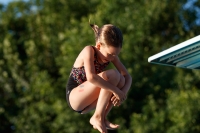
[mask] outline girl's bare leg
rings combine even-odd
[[[114,124],[108,121],[106,118],[111,109],[112,109],[113,105],[111,101],[109,101],[106,109],[105,116],[105,121],[104,119],[105,123],[107,129],[112,129],[110,130],[115,129],[116,129],[120,126],[118,124]],[[82,114],[85,114],[91,111],[92,109],[93,111],[96,107],[97,101],[96,99],[94,102],[85,108],[82,112]],[[125,80],[123,76],[121,74],[120,79],[120,80],[117,86],[117,87],[121,89],[124,85],[125,84]],[[94,128],[96,129],[95,125]]]
[[[102,129],[102,132],[107,133],[105,122],[105,110],[108,103],[112,94],[112,93],[104,89],[101,89],[97,103],[96,109],[93,115],[90,120],[90,124],[94,126],[93,127],[98,129],[101,132],[99,129]]]
[[[94,114],[90,120],[90,123],[95,127],[101,132],[107,132],[105,122],[105,117],[106,113],[105,110],[110,99],[112,94],[111,92],[104,89],[99,88],[95,86],[91,83],[87,81],[72,90],[69,97],[70,103],[73,109],[79,111],[84,109],[84,111],[83,112],[87,110],[87,108],[89,109],[93,109],[93,107],[91,105],[95,106],[95,101],[97,101],[96,109]],[[117,86],[120,80],[120,74],[115,70],[109,70],[99,74],[99,76],[100,76],[112,84],[116,86]]]
[[[106,128],[109,129],[113,130],[118,128],[119,126],[120,125],[114,124],[110,122],[106,119],[107,114],[108,114],[113,106],[112,102],[109,102],[109,104],[106,109],[105,118],[104,123],[105,121]],[[81,114],[85,114],[91,111],[92,110],[94,110],[96,108],[97,100],[83,110]],[[96,127],[94,126],[92,127],[96,129]]]
[[[103,120],[102,124],[103,123],[105,124],[106,128],[111,129],[115,129],[119,127],[119,125],[110,123],[106,118],[107,115],[113,106],[111,101],[110,101],[112,94],[112,93],[106,90],[102,89],[101,89],[99,97],[97,104],[97,107],[95,112],[93,116],[90,121],[90,122],[94,127],[95,129],[94,121],[96,116],[98,119],[100,112],[102,115],[100,117],[101,122],[102,120],[103,118]],[[119,88],[122,88],[124,86],[125,80],[123,76],[117,72],[115,74],[111,75],[107,75],[107,81],[116,86]],[[102,112],[104,113],[101,113]]]
[[[96,107],[97,101],[96,99],[95,101],[85,108],[82,112],[82,114],[85,114],[91,111],[92,109],[93,111]],[[124,85],[125,84],[125,80],[123,76],[121,74],[119,84],[116,86],[121,89]],[[107,116],[111,109],[112,109],[113,105],[111,101],[109,101],[108,105],[107,105],[105,117]]]
[[[114,124],[109,122],[106,118],[108,114],[112,108],[113,106],[113,104],[110,100],[106,109],[105,117],[105,121],[107,129],[112,129],[110,130],[115,129],[116,129],[120,126],[118,124]],[[125,78],[120,74],[120,80],[117,86],[120,90],[124,85],[125,83]]]

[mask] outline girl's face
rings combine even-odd
[[[109,62],[113,60],[115,56],[118,56],[121,50],[120,46],[119,48],[118,48],[111,46],[106,45],[102,45],[100,42],[98,45],[97,43],[97,48],[99,51],[100,55],[99,56],[100,60],[104,63]]]

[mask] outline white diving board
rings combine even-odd
[[[170,66],[185,68],[190,69],[200,69],[200,35],[197,36],[186,41],[176,45],[172,47],[154,55],[148,58],[148,62],[150,63],[163,65]]]

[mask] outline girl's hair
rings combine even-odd
[[[103,25],[100,29],[97,25],[93,24],[90,24],[90,25],[92,28],[95,34],[95,38],[96,42],[99,42],[103,44],[104,45],[106,45],[116,47],[122,47],[123,37],[121,30],[115,26],[111,24],[109,24]]]

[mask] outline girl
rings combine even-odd
[[[90,24],[95,34],[96,46],[86,46],[80,53],[76,59],[72,68],[67,85],[66,92],[66,96],[69,107],[73,110],[79,113],[83,114],[95,109],[94,113],[90,120],[90,124],[93,125],[93,128],[98,129],[102,133],[107,133],[107,129],[118,129],[119,125],[111,123],[105,118],[113,106],[119,106],[126,98],[127,93],[132,83],[132,79],[130,75],[118,57],[122,47],[123,37],[120,29],[113,25],[109,24],[104,25],[100,28],[96,25]],[[117,70],[112,69],[104,71],[104,69],[109,63],[113,63]]]

